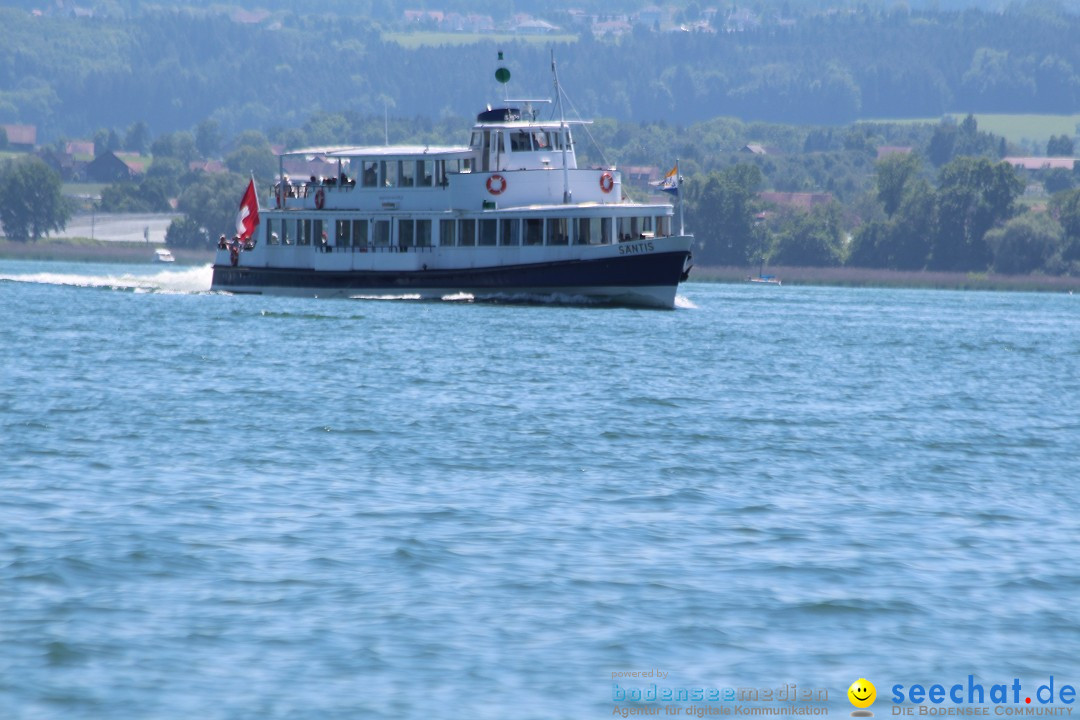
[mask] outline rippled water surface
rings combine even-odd
[[[566,718],[611,716],[613,671],[662,668],[678,686],[817,685],[835,690],[834,714],[846,716],[845,688],[857,677],[878,678],[879,698],[895,683],[1025,678],[1080,682],[1080,522],[1080,296],[686,284],[676,311],[418,301],[312,300],[208,294],[209,269],[0,261],[0,718]]]

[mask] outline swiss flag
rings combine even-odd
[[[236,219],[236,231],[241,240],[245,240],[253,235],[255,228],[259,222],[258,200],[253,178],[252,177],[241,201]]]

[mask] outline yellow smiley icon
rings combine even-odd
[[[858,708],[866,708],[873,704],[876,698],[876,689],[874,685],[864,678],[860,678],[851,685],[848,690],[848,696],[851,703]]]

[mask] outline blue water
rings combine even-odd
[[[1080,298],[1069,295],[685,284],[675,311],[450,302],[322,300],[210,294],[208,269],[6,261],[0,271],[0,718],[575,718],[612,716],[613,672],[662,668],[673,686],[825,686],[834,716],[847,716],[846,687],[859,676],[873,679],[883,699],[893,683],[1011,680],[1080,682]]]

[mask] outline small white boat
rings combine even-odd
[[[155,261],[162,263],[171,263],[175,262],[175,258],[169,250],[165,249],[157,249],[155,252]]]

